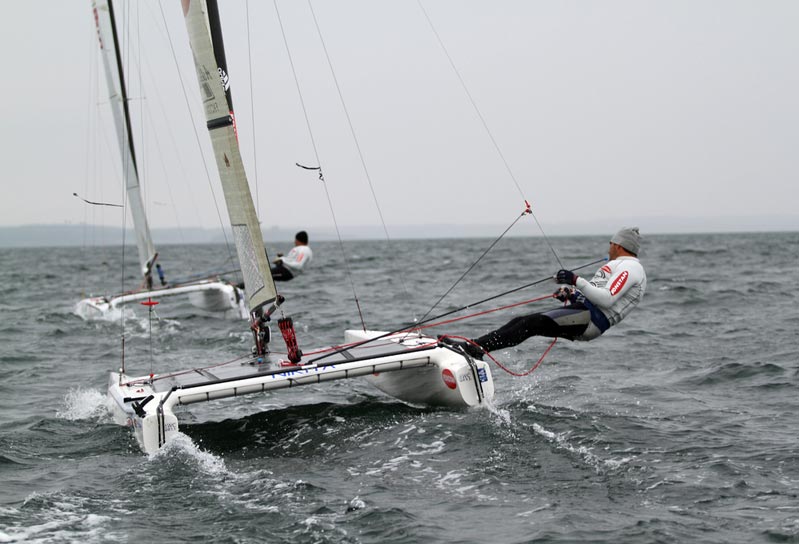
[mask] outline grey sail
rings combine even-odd
[[[142,275],[146,278],[150,276],[151,270],[156,254],[145,212],[137,168],[123,67],[122,66],[113,8],[111,0],[94,0],[93,7],[99,42],[108,89],[110,103],[122,159],[122,165],[128,204],[133,220]]]
[[[208,3],[203,0],[181,0],[197,74],[207,124],[223,189],[244,282],[249,311],[254,312],[277,298],[259,224],[242,161],[235,128],[233,111],[229,98],[229,83],[226,69],[217,59],[224,59],[224,51],[218,27],[213,40]],[[214,3],[213,15],[217,15]]]

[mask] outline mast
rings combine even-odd
[[[153,263],[157,257],[146,216],[138,175],[128,100],[112,0],[93,0],[93,9],[109,94],[109,98],[121,153],[123,172],[129,205],[134,225],[141,272],[148,285],[151,285],[151,274]]]
[[[264,305],[272,303],[280,303],[272,277],[261,231],[243,164],[238,143],[218,11],[215,0],[181,0],[195,65],[208,128],[222,185],[240,266],[244,279],[247,302],[252,316],[256,319],[262,318]]]

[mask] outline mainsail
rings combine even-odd
[[[147,220],[139,182],[126,87],[112,2],[111,0],[96,0],[92,3],[98,35],[114,121],[121,152],[123,172],[129,206],[132,215],[136,237],[141,272],[146,280],[151,280],[152,267],[156,254]]]
[[[258,220],[241,158],[236,132],[228,76],[224,59],[224,48],[219,27],[218,12],[215,0],[181,0],[199,83],[208,127],[221,180],[240,265],[244,280],[248,306],[251,312],[257,312],[266,304],[276,301],[277,296]]]

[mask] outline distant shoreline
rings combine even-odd
[[[638,225],[644,234],[657,235],[792,232],[799,232],[799,217],[782,217],[716,218],[712,220],[693,218],[683,220],[642,218],[622,218],[618,221],[609,221],[546,226],[546,237],[569,236],[597,236],[610,234],[621,226]],[[125,232],[119,227],[74,224],[56,225],[37,225],[0,226],[0,248],[118,246],[123,243],[136,244],[132,228]],[[392,240],[414,239],[496,238],[508,227],[499,225],[435,225],[406,225],[386,227]],[[386,234],[382,226],[343,226],[338,234],[332,227],[308,227],[287,228],[271,227],[263,229],[264,239],[267,244],[290,243],[297,230],[308,230],[312,241],[336,241],[340,237],[346,241],[386,240]],[[154,240],[157,245],[224,244],[232,242],[231,234],[220,229],[188,228],[165,228],[152,230]],[[542,233],[529,223],[508,232],[508,237],[539,237]]]

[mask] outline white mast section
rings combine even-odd
[[[244,281],[249,310],[253,312],[277,299],[276,290],[271,274],[261,231],[239,149],[232,108],[225,93],[230,84],[225,71],[217,62],[213,46],[222,47],[222,43],[216,44],[212,43],[206,2],[199,0],[181,0],[195,65],[208,128],[220,176]]]
[[[156,254],[145,212],[138,175],[127,101],[127,96],[122,65],[111,0],[95,0],[92,4],[106,78],[113,117],[119,143],[128,202],[134,225],[141,272],[145,279],[149,277]]]

